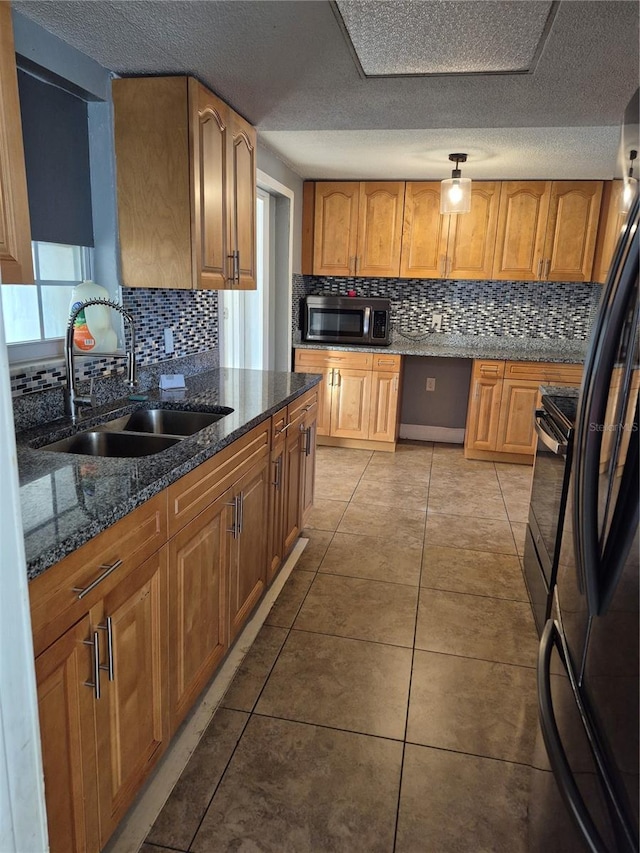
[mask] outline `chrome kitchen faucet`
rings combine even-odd
[[[136,372],[135,349],[135,329],[132,315],[121,305],[111,300],[99,299],[91,299],[82,303],[71,313],[66,331],[65,352],[65,361],[67,376],[67,387],[65,395],[65,414],[71,417],[73,424],[77,423],[79,416],[79,408],[94,405],[94,395],[77,395],[74,363],[73,338],[73,333],[75,321],[79,313],[87,307],[98,305],[106,306],[119,312],[128,323],[130,328],[130,350],[124,354],[120,353],[95,353],[100,357],[127,358],[127,383],[131,389],[137,385]],[[90,351],[85,355],[91,355]]]

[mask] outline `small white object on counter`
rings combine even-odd
[[[185,389],[184,374],[161,374],[160,379],[160,389],[165,390]]]

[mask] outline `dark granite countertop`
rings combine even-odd
[[[32,579],[247,432],[282,407],[318,383],[321,378],[314,375],[251,370],[219,369],[185,378],[187,389],[183,392],[148,391],[148,402],[131,403],[127,399],[95,409],[75,428],[67,418],[17,434],[17,442],[21,500],[28,578]],[[138,458],[106,458],[46,451],[36,448],[141,408],[149,408],[159,402],[168,407],[205,411],[221,406],[233,408],[233,413],[160,453]]]
[[[320,344],[303,342],[298,339],[294,342],[294,347],[302,349],[329,349],[364,352],[389,353],[414,356],[425,356],[466,358],[473,359],[480,358],[563,363],[584,363],[588,341],[554,339],[489,336],[476,336],[433,333],[415,340],[395,331],[392,337],[392,344],[387,347],[374,347],[352,346],[324,343]]]

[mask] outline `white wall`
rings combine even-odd
[[[2,307],[0,302],[0,470],[2,474],[2,487],[0,491],[0,661],[0,851],[6,853],[41,853],[48,849],[33,650],[21,511],[18,488],[18,473],[7,356],[2,315]]]

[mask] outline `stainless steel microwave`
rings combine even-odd
[[[388,346],[390,342],[390,300],[380,298],[366,298],[335,296],[307,296],[304,301],[302,332],[305,341],[363,345],[370,346]]]

